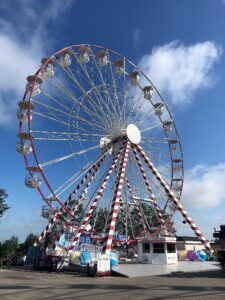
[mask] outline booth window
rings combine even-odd
[[[153,253],[164,253],[164,244],[162,243],[154,243],[153,246]]]
[[[176,253],[176,248],[175,243],[168,243],[167,246],[167,252],[170,253]]]
[[[142,245],[142,249],[143,253],[150,253],[150,244],[148,243],[143,243]]]

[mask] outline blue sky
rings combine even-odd
[[[1,47],[0,66],[1,71],[0,86],[0,120],[1,154],[0,158],[1,174],[0,186],[6,189],[9,194],[8,201],[11,208],[0,222],[0,240],[5,239],[15,234],[22,240],[31,231],[39,233],[46,222],[39,216],[42,202],[37,191],[27,189],[24,184],[24,161],[15,150],[18,125],[15,115],[18,101],[22,99],[26,76],[35,72],[42,57],[47,56],[66,46],[83,43],[102,45],[120,53],[141,67],[159,89],[168,103],[176,122],[183,147],[185,167],[185,183],[182,201],[200,228],[207,237],[211,239],[213,227],[225,222],[225,141],[224,137],[225,127],[224,115],[225,107],[225,58],[224,54],[225,44],[225,0],[143,0],[138,2],[131,0],[118,1],[88,0],[60,1],[2,0],[0,4],[0,43]],[[178,233],[191,234],[187,226],[183,225],[179,220],[177,224]]]

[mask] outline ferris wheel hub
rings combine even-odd
[[[127,132],[127,136],[131,143],[135,144],[139,144],[141,140],[141,135],[140,131],[137,126],[133,124],[129,124],[127,127],[126,134]]]

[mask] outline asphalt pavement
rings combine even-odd
[[[102,277],[94,278],[81,276],[70,273],[52,273],[27,270],[9,268],[5,269],[0,269],[0,300],[20,300],[50,299],[54,300],[83,299],[102,299],[111,300],[123,299],[121,300],[132,299],[188,299],[225,299],[225,274],[221,270],[200,272],[184,273],[175,273],[157,276],[132,278],[116,277]]]

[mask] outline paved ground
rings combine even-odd
[[[124,300],[139,299],[196,299],[225,299],[225,274],[220,271],[185,273],[180,273],[169,275],[133,278],[112,277],[96,278],[79,277],[73,274],[39,272],[19,270],[0,269],[0,300],[21,300],[50,299],[54,300],[79,299],[100,299],[115,300],[120,299]]]
[[[203,262],[197,261],[192,262],[188,261],[180,261],[178,264],[164,265],[141,264],[137,263],[127,263],[123,264],[121,263],[114,267],[113,270],[118,273],[130,278],[137,277],[149,276],[153,276],[169,274],[172,272],[189,272],[219,270],[220,268],[219,263],[217,262],[211,261],[207,261]]]

